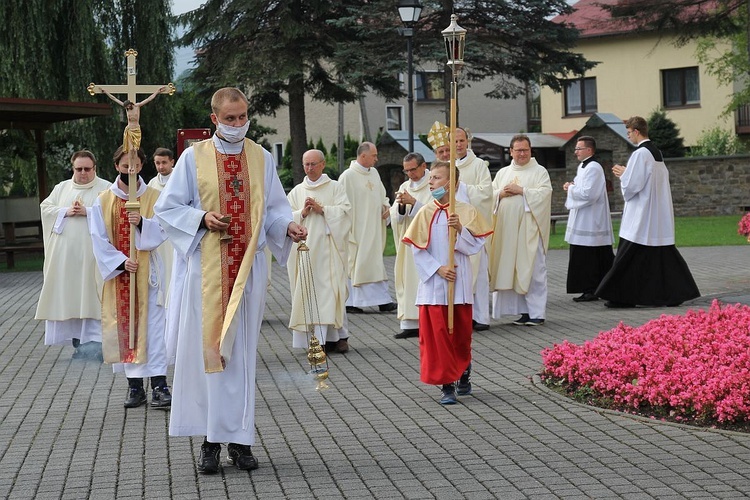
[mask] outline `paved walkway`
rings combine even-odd
[[[511,326],[508,320],[493,322],[491,329],[474,335],[474,396],[461,398],[461,404],[443,408],[437,403],[438,389],[419,383],[417,339],[395,340],[391,335],[399,328],[395,315],[375,312],[350,316],[352,350],[347,355],[331,355],[329,389],[316,393],[303,350],[292,350],[286,323],[290,305],[285,271],[275,267],[259,346],[256,454],[261,468],[248,474],[226,465],[219,475],[201,477],[194,466],[202,439],[168,438],[168,413],[143,407],[125,412],[122,403],[126,390],[125,378],[113,376],[109,365],[71,360],[72,347],[44,347],[43,325],[33,319],[42,273],[0,274],[0,498],[22,499],[145,498],[219,499],[224,498],[348,498],[481,499],[740,498],[750,496],[750,435],[703,430],[643,420],[575,404],[533,384],[532,376],[540,371],[540,350],[564,339],[580,343],[622,321],[636,326],[662,314],[708,306],[713,298],[750,303],[750,246],[681,249],[704,296],[678,308],[605,309],[601,302],[576,304],[564,292],[567,251],[551,251],[548,263],[550,288],[547,324],[539,328]]]

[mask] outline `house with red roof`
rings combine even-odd
[[[614,18],[601,5],[612,5],[624,0],[579,0],[574,6],[571,14],[556,17],[555,21],[571,24],[580,31],[580,39],[575,50],[598,64],[581,78],[571,78],[563,93],[556,93],[548,88],[542,88],[540,94],[542,133],[553,133],[580,130],[594,113],[611,113],[624,119],[636,115],[647,118],[655,109],[663,108],[679,128],[687,146],[694,145],[703,130],[718,127],[734,132],[734,116],[721,116],[733,92],[732,85],[721,85],[697,59],[695,40],[679,47],[675,43],[675,32],[657,32],[636,29],[631,18]]]

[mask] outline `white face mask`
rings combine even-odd
[[[245,137],[249,129],[249,120],[241,127],[236,127],[224,124],[217,120],[217,130],[219,134],[222,138],[228,142],[232,143],[236,143],[242,141]]]

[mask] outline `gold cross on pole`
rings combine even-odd
[[[173,95],[176,90],[173,82],[166,85],[140,85],[136,83],[136,62],[137,52],[133,49],[129,49],[125,54],[127,61],[127,85],[99,85],[90,83],[87,89],[92,96],[98,93],[103,93],[116,103],[125,108],[128,121],[123,136],[123,149],[128,155],[129,174],[128,193],[128,201],[124,206],[129,211],[140,212],[140,205],[137,195],[137,183],[136,162],[142,136],[139,123],[140,115],[140,108],[152,100],[160,93]],[[134,350],[135,334],[136,273],[130,272],[130,303],[129,348]],[[133,260],[137,258],[135,242],[136,225],[132,225],[130,233],[130,247],[129,258]],[[112,94],[127,94],[127,100],[122,102]],[[137,103],[137,94],[151,94],[147,98]]]

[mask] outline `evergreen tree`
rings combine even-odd
[[[674,121],[667,117],[666,112],[662,109],[657,109],[651,114],[647,120],[648,126],[648,135],[651,140],[662,153],[663,156],[668,158],[681,157],[685,156],[685,150],[683,138],[679,134],[680,132]]]

